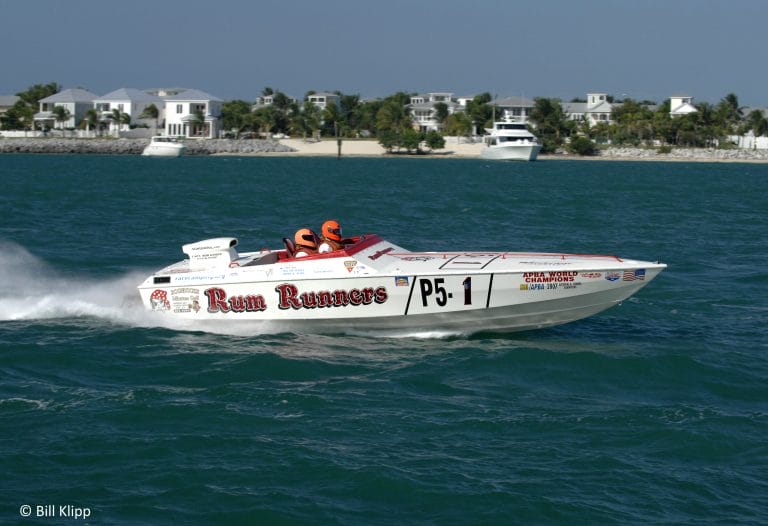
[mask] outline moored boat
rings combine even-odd
[[[187,147],[175,137],[171,136],[153,136],[148,146],[143,150],[142,155],[145,156],[172,157],[178,157],[182,155]]]
[[[632,296],[666,268],[665,264],[600,255],[502,252],[412,252],[372,234],[349,239],[343,250],[301,258],[292,257],[290,248],[238,253],[236,238],[213,238],[182,246],[187,258],[151,274],[138,288],[147,309],[182,318],[198,320],[240,320],[244,322],[274,322],[289,330],[324,332],[373,329],[459,332],[528,330],[571,322],[600,312]]]
[[[485,159],[535,161],[541,148],[537,138],[528,130],[525,122],[514,122],[505,120],[493,122],[493,128],[486,129],[487,134],[484,139],[486,147],[481,153],[481,157]]]

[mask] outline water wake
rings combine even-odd
[[[146,310],[141,301],[137,288],[147,275],[147,270],[136,270],[117,277],[100,279],[65,276],[43,260],[16,243],[0,240],[0,321],[47,320],[81,318],[95,319],[130,327],[153,328],[165,328],[177,331],[195,331],[241,337],[294,332],[296,328],[269,321],[249,323],[223,320],[192,320],[175,318]]]

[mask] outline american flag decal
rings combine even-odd
[[[645,269],[638,269],[634,270],[625,270],[623,274],[623,281],[627,281],[644,280],[645,278]]]

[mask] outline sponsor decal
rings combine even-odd
[[[602,277],[602,272],[583,272],[579,274],[579,277],[587,279],[598,279]]]
[[[605,279],[612,282],[616,281],[620,279],[621,279],[621,274],[618,272],[606,272]]]
[[[208,305],[207,312],[214,313],[220,312],[224,313],[233,312],[237,313],[246,312],[257,312],[266,310],[267,306],[263,296],[251,294],[247,295],[239,295],[228,297],[226,292],[222,288],[215,287],[204,290],[204,294],[208,300]]]
[[[623,274],[623,281],[645,280],[645,269],[637,269],[633,270],[625,270]]]
[[[294,309],[294,310],[333,307],[341,307],[367,305],[373,303],[382,304],[387,301],[388,295],[385,287],[381,286],[376,288],[368,287],[360,289],[355,288],[348,290],[339,289],[332,291],[307,291],[300,293],[297,286],[288,282],[274,287],[279,296],[278,306],[281,310]]]
[[[281,269],[281,274],[284,276],[290,276],[305,275],[305,267],[301,266],[295,266],[290,264],[288,265],[284,265]]]
[[[405,276],[397,276],[393,279],[395,279],[395,286],[399,286],[397,287],[404,286],[409,286],[409,277]]]
[[[519,285],[520,291],[543,291],[547,290],[551,291],[559,289],[575,289],[583,284],[580,282],[549,282],[547,283],[524,283]]]
[[[347,270],[350,274],[357,264],[357,260],[346,260],[348,261],[344,261],[344,265]]]
[[[172,309],[174,313],[178,313],[199,312],[200,308],[199,297],[200,293],[198,289],[194,288],[177,288],[171,290],[171,297]]]
[[[523,272],[523,278],[526,283],[573,282],[578,274],[576,271],[551,271],[547,272]]]
[[[387,289],[382,286],[376,288],[368,287],[359,289],[355,288],[347,290],[339,289],[331,291],[306,291],[300,293],[298,287],[291,283],[284,283],[275,287],[278,297],[278,308],[282,310],[291,309],[295,310],[331,307],[341,307],[367,305],[374,303],[383,305],[388,299]],[[208,303],[207,312],[212,313],[232,313],[259,312],[267,310],[267,302],[261,294],[230,295],[221,287],[212,287],[205,290],[203,294],[207,299]],[[186,309],[199,311],[199,302],[193,299],[184,304]],[[157,290],[157,295],[162,306],[162,290]],[[168,310],[161,306],[157,310]]]
[[[216,275],[202,275],[180,276],[175,276],[173,280],[174,283],[181,282],[204,281],[212,281],[221,280],[225,278],[225,274],[220,274]]]
[[[563,261],[522,261],[518,264],[525,265],[548,266],[566,266],[571,265],[571,262]]]
[[[169,301],[167,297],[167,292],[164,290],[156,289],[150,296],[150,304],[153,311],[163,311],[170,310],[171,306]]]
[[[399,259],[403,261],[414,262],[424,262],[436,259],[438,259],[437,257],[429,256],[400,256]]]
[[[368,256],[370,260],[375,260],[384,255],[394,250],[394,247],[388,247],[386,248],[376,252],[373,254]]]

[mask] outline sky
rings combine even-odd
[[[742,105],[768,107],[768,29],[768,0],[273,0],[0,0],[0,95],[12,95],[35,84],[57,82],[65,88],[80,87],[101,95],[123,87],[145,89],[163,87],[197,88],[225,100],[240,99],[252,101],[268,86],[300,99],[308,91],[338,91],[367,98],[388,96],[398,91],[413,92],[447,91],[461,97],[486,92],[496,96],[553,97],[568,100],[594,92],[660,102],[672,95],[692,95],[695,102],[715,102],[734,92]]]

